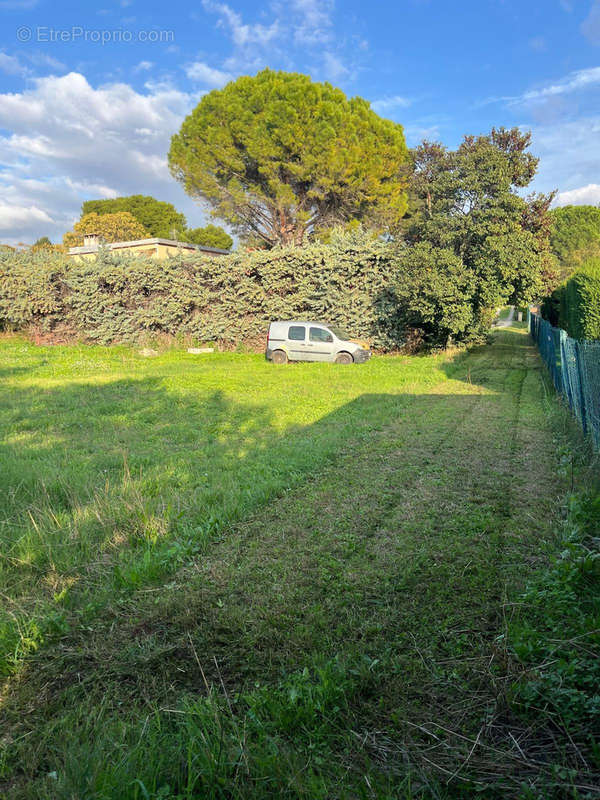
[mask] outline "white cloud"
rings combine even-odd
[[[298,56],[305,65],[307,54],[317,62],[311,69],[316,78],[334,81],[349,77],[354,73],[345,62],[356,59],[358,51],[363,51],[368,44],[362,39],[358,46],[336,38],[333,16],[335,0],[289,0],[285,3],[276,1],[270,8],[271,17],[249,22],[228,4],[217,0],[202,0],[203,9],[218,16],[217,27],[224,31],[232,42],[233,51],[223,64],[226,70],[235,74],[253,71],[267,66],[293,70]],[[351,45],[353,49],[350,55],[346,52]]]
[[[573,71],[563,78],[549,85],[527,91],[519,95],[511,96],[490,97],[477,105],[484,105],[503,102],[515,107],[536,104],[570,94],[592,88],[600,84],[600,67],[591,67],[581,70]]]
[[[294,28],[294,38],[299,44],[312,45],[330,41],[332,37],[332,16],[334,4],[331,0],[292,0],[291,5],[292,10],[296,12],[297,18]]]
[[[190,79],[210,88],[217,88],[221,87],[230,81],[233,77],[230,73],[211,67],[203,62],[197,61],[185,67],[186,74]]]
[[[19,57],[0,51],[0,72],[21,77],[31,77],[34,73],[33,69],[29,66],[23,63]],[[65,71],[65,65],[55,58],[39,51],[28,51],[23,54],[23,58],[36,67],[44,67],[49,68],[54,71]]]
[[[389,113],[389,112],[399,108],[408,108],[412,103],[411,99],[398,95],[396,95],[376,100],[371,103],[371,107],[379,114]]]
[[[110,187],[103,184],[93,183],[84,180],[78,181],[67,178],[65,180],[66,185],[75,191],[83,194],[90,195],[104,199],[117,197],[119,193],[116,189]]]
[[[85,199],[137,193],[150,194],[173,203],[188,215],[190,223],[201,224],[203,216],[170,175],[166,159],[171,136],[179,129],[182,119],[192,108],[195,98],[164,83],[139,94],[128,84],[116,83],[93,88],[80,73],[70,73],[61,77],[51,76],[34,80],[31,87],[19,93],[0,94],[0,128],[8,132],[0,138],[0,196],[4,204],[21,210],[11,216],[5,211],[3,217],[2,240],[33,239],[46,234],[58,240],[79,214],[81,202]]]
[[[15,229],[22,229],[32,224],[36,225],[52,223],[52,219],[45,211],[33,205],[28,207],[0,202],[0,232],[10,232]]]
[[[539,170],[534,182],[533,188],[538,191],[547,192],[558,188],[563,205],[569,192],[574,192],[600,182],[600,115],[574,120],[532,127],[532,152],[540,158]]]
[[[508,101],[509,105],[524,105],[535,103],[575,92],[581,91],[600,84],[600,67],[590,67],[587,69],[581,69],[571,73],[561,80],[539,89],[533,89],[515,97],[507,97],[495,98],[495,100],[503,100]]]
[[[514,98],[520,102],[526,102],[535,101],[566,94],[581,90],[600,83],[600,67],[594,67],[586,69],[580,70],[571,73],[565,78],[551,85],[539,89],[528,91],[518,98]]]
[[[206,10],[220,15],[221,25],[227,28],[235,45],[242,48],[254,44],[265,46],[279,34],[279,20],[275,19],[268,27],[260,23],[248,24],[243,22],[241,15],[232,9],[228,4],[209,0],[202,0],[202,4]]]
[[[154,65],[152,61],[142,60],[134,68],[132,72],[137,73],[150,70]]]
[[[576,205],[600,205],[600,184],[593,183],[574,189],[557,193],[553,206]]]

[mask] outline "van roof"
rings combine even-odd
[[[277,320],[271,322],[270,325],[321,325],[326,327],[331,325],[329,323],[317,320]]]

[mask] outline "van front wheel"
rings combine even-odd
[[[274,364],[283,364],[287,363],[288,359],[287,354],[282,349],[278,349],[273,352],[271,359]]]
[[[353,358],[351,354],[346,352],[342,352],[336,356],[335,363],[347,365],[353,363]]]

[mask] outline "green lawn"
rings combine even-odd
[[[352,368],[320,363],[275,367],[256,355],[167,353],[146,360],[127,347],[36,347],[17,337],[0,340],[0,597],[0,798],[82,798],[463,797],[467,787],[535,785],[546,769],[520,774],[511,745],[499,740],[494,770],[471,746],[502,702],[503,646],[499,643],[509,605],[552,548],[563,496],[571,478],[561,466],[567,427],[542,377],[541,364],[522,327],[496,332],[494,344],[458,356],[382,357]]]

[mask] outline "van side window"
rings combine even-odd
[[[288,339],[296,341],[305,341],[305,336],[306,330],[304,326],[290,326],[288,333]]]
[[[333,343],[333,338],[330,332],[322,328],[310,327],[309,332],[309,337],[310,341],[317,342]]]

